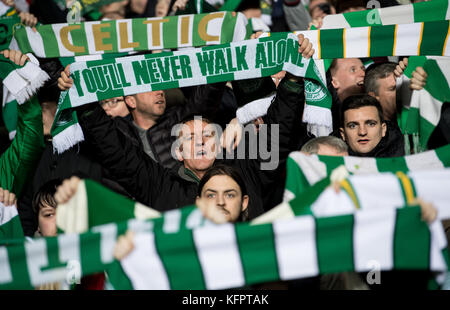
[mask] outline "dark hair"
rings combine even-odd
[[[387,77],[393,73],[396,67],[396,64],[392,62],[387,62],[385,63],[375,63],[369,66],[366,71],[365,75],[364,82],[366,93],[372,92],[376,95],[378,95],[379,86],[378,81],[379,79],[383,79]]]
[[[62,183],[61,180],[57,179],[48,182],[41,186],[34,196],[32,202],[32,207],[37,216],[39,215],[39,210],[46,204],[52,207],[56,208],[57,204],[54,195],[58,186]]]
[[[204,186],[213,176],[220,175],[225,175],[231,178],[237,183],[240,188],[241,192],[241,199],[245,195],[247,195],[247,189],[243,180],[243,179],[237,170],[230,166],[222,164],[217,164],[208,169],[204,175],[201,179],[198,186],[197,195],[201,198],[201,193]],[[238,221],[247,221],[249,216],[248,209],[247,207],[239,216]]]
[[[357,95],[353,95],[348,97],[342,102],[341,109],[341,127],[344,127],[344,115],[346,111],[352,109],[356,109],[367,106],[374,106],[378,111],[378,115],[382,124],[384,122],[383,113],[381,105],[377,99],[373,97],[366,94],[359,94]]]

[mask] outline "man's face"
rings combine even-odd
[[[165,113],[166,103],[165,96],[163,91],[159,90],[160,91],[153,91],[149,92],[141,93],[134,95],[136,100],[136,111],[141,114],[153,119],[157,119]]]
[[[106,113],[108,115],[113,118],[118,116],[123,117],[127,116],[129,113],[128,109],[126,105],[123,97],[117,97],[113,98],[100,101],[100,104]]]
[[[226,175],[217,175],[210,178],[205,184],[202,189],[201,196],[205,203],[205,207],[216,209],[213,211],[219,212],[224,216],[227,222],[236,222],[242,212],[247,208],[248,196],[243,196],[239,185],[230,177]],[[207,214],[212,212],[204,212]]]
[[[381,105],[383,110],[383,114],[384,118],[389,120],[394,121],[395,116],[396,112],[396,81],[393,73],[386,77],[387,78],[378,79],[377,83],[378,85],[378,96],[371,92],[370,91],[369,95],[373,96],[379,101]]]
[[[211,167],[215,160],[218,151],[217,142],[217,138],[218,134],[214,125],[206,123],[200,119],[196,119],[183,124],[180,137],[181,146],[180,146],[178,159],[184,162],[184,166],[193,172],[198,176],[201,177],[207,169]]]
[[[336,90],[340,100],[342,101],[348,96],[364,92],[364,86],[365,68],[361,60],[357,58],[348,58],[346,59],[337,59],[337,63],[335,72],[332,76],[332,85]]]
[[[386,123],[381,123],[377,108],[373,106],[365,106],[360,108],[347,110],[344,114],[344,127],[340,129],[342,138],[346,141],[348,145],[353,151],[364,154],[372,151],[386,134]]]

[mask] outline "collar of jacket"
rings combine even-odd
[[[197,185],[200,181],[200,180],[192,171],[187,168],[184,167],[184,165],[181,165],[178,169],[178,175],[183,179],[188,181],[197,183]]]

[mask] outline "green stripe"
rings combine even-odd
[[[210,84],[220,82],[229,81],[233,81],[234,79],[234,75],[233,73],[229,73],[227,74],[218,75],[212,76],[208,76],[207,79],[207,83]]]
[[[377,21],[381,21],[380,15],[378,10],[373,11],[375,12],[374,14],[372,10],[366,10],[362,11],[349,13],[344,13],[344,17],[351,27],[360,27],[371,26],[368,22],[368,15],[370,12],[370,16],[371,20]]]
[[[0,225],[0,240],[11,239],[19,238],[23,238],[24,236],[23,230],[19,215],[18,214],[12,218],[7,222]],[[7,208],[13,208],[11,207],[4,207]]]
[[[58,43],[55,35],[53,30],[51,26],[47,28],[37,27],[37,30],[41,36],[43,42],[45,55],[54,55],[57,53],[58,57],[60,55]]]
[[[428,73],[427,83],[425,88],[434,98],[442,102],[450,102],[450,88],[446,78],[442,72],[437,62],[433,59],[429,59],[424,65],[424,70]],[[447,69],[446,67],[442,69]]]
[[[420,55],[441,55],[442,57],[444,44],[446,39],[449,27],[449,21],[436,21],[424,23],[422,39],[420,47]]]
[[[2,114],[5,125],[9,133],[10,131],[16,130],[17,124],[18,108],[18,104],[16,100],[12,100],[14,101],[8,102],[6,104],[2,110]]]
[[[450,144],[447,145],[434,150],[436,155],[442,163],[443,163],[444,167],[449,167],[450,165]]]
[[[0,286],[1,289],[34,289],[31,285],[30,277],[28,271],[28,267],[26,259],[27,258],[24,244],[11,245],[7,247],[8,257],[11,269],[11,273],[13,280],[13,282],[2,284]]]
[[[378,171],[381,172],[394,172],[398,171],[407,172],[409,171],[409,169],[406,162],[405,157],[397,157],[393,158],[376,158],[376,162]]]
[[[297,197],[289,202],[293,212],[294,212],[295,216],[303,215],[312,214],[311,206],[325,189],[325,188],[331,184],[329,178],[325,178],[318,182],[313,186],[307,189],[302,195]]]
[[[413,4],[414,10],[414,22],[423,22],[441,20],[446,20],[446,15],[448,4],[448,0],[442,0],[440,1],[433,1],[421,2]]]
[[[50,270],[54,268],[59,268],[64,267],[68,264],[67,263],[61,262],[60,259],[59,254],[60,250],[57,237],[50,237],[44,239],[46,243],[47,255],[47,265],[41,267],[42,272],[43,271]]]
[[[319,270],[321,274],[354,270],[353,249],[353,230],[354,220],[353,215],[345,215],[343,216],[324,218],[315,218],[316,224],[316,234],[317,254]]]
[[[105,24],[109,24],[110,26],[111,27],[106,27],[101,29],[105,32],[109,32],[110,34],[110,38],[107,38],[103,39],[103,43],[106,44],[112,44],[112,51],[104,51],[107,52],[111,52],[115,53],[119,52],[118,45],[118,36],[117,32],[116,21],[103,21],[100,23]]]
[[[222,34],[220,44],[228,43],[233,41],[234,34],[236,26],[237,18],[233,18],[231,14],[232,13],[226,12],[225,16],[224,16],[222,28],[225,24],[228,30],[229,28],[229,32],[223,33],[223,36]]]
[[[394,237],[394,269],[429,269],[430,257],[431,235],[426,223],[421,220],[421,209],[418,207],[409,207],[405,208],[397,209],[395,230]]]
[[[246,284],[251,284],[272,281],[279,278],[277,259],[272,225],[259,225],[251,226],[235,224],[236,235]]]
[[[114,261],[113,263],[109,265],[106,271],[110,282],[116,291],[117,290],[133,290],[134,288],[130,280],[126,275],[119,261]]]
[[[103,264],[101,264],[101,255],[100,251],[101,237],[100,233],[94,233],[90,232],[86,234],[80,234],[80,240],[79,238],[80,246],[80,260],[82,272],[83,275],[91,274],[97,271],[94,266],[99,266],[103,267]]]
[[[199,24],[203,16],[199,15],[194,15],[193,28],[194,29],[198,30],[197,31],[193,31],[192,37],[194,46],[203,46],[207,43],[201,37],[200,39],[198,28],[199,30]]]
[[[165,47],[170,48],[176,48],[178,45],[178,21],[182,21],[181,20],[178,16],[174,16],[170,18],[169,17],[169,21],[164,23],[162,29],[164,34],[170,33],[170,35],[163,35],[163,43]]]
[[[132,19],[132,36],[133,42],[138,42],[139,46],[134,48],[135,51],[144,50],[148,50],[148,36],[146,35],[141,35],[143,34],[147,34],[147,24],[143,23],[144,19]]]
[[[333,58],[343,58],[344,56],[343,33],[343,29],[328,29],[324,31],[320,31],[321,56],[322,59]]]
[[[85,55],[89,53],[89,48],[85,30],[85,23],[81,23],[81,25],[80,29],[78,29],[71,31],[72,41],[73,39],[73,45],[78,46],[83,46],[85,51],[85,53],[77,52],[76,51],[75,56]]]
[[[85,183],[88,205],[88,222],[90,227],[113,222],[117,222],[124,221],[131,218],[134,218],[134,214],[135,202],[106,188],[91,180],[85,178]]]
[[[330,174],[331,176],[332,171],[338,167],[342,165],[345,165],[345,162],[343,157],[335,156],[328,156],[318,155],[319,160],[324,163],[325,163],[328,177]]]
[[[395,25],[389,25],[387,26],[375,26],[371,27],[370,36],[370,56],[373,57],[391,55],[393,54],[393,50],[395,35]]]
[[[310,187],[310,183],[308,181],[301,168],[294,159],[288,156],[286,167],[287,174],[285,188],[292,192],[296,197],[303,193],[306,189]]]
[[[435,126],[424,118],[422,117],[421,116],[419,120],[420,124],[420,132],[419,130],[420,136],[420,142],[421,146],[425,149],[427,149],[427,147],[428,141],[431,135],[435,128]]]
[[[29,40],[26,31],[27,30],[23,27],[21,27],[17,29],[14,36],[17,42],[22,53],[28,53],[33,52],[30,41]]]
[[[180,230],[180,232],[171,234],[166,234],[162,232],[162,221],[157,221],[155,224],[155,244],[158,254],[161,259],[169,279],[171,289],[197,289],[202,290],[206,289],[200,262],[197,253],[192,233],[192,231],[184,230]],[[182,277],[179,275],[181,274],[185,275]]]

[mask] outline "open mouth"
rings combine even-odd
[[[358,143],[361,144],[365,145],[365,144],[369,143],[369,139],[362,139],[358,140]]]
[[[199,150],[196,154],[197,158],[198,157],[206,156],[207,154],[208,153],[204,150],[200,151]]]
[[[359,81],[357,82],[357,86],[362,87],[364,86],[364,80]]]
[[[156,104],[163,104],[166,102],[162,100],[159,101],[157,101]]]

